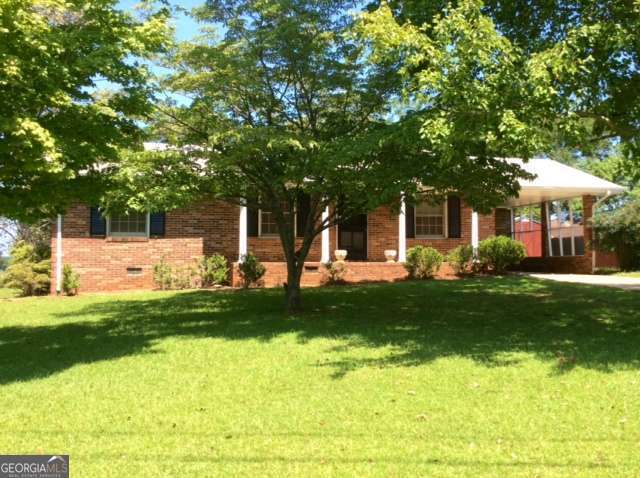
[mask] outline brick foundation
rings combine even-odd
[[[372,282],[393,282],[405,280],[409,277],[403,264],[397,263],[375,262],[352,262],[346,261],[346,270],[345,281],[350,284]],[[281,287],[287,280],[286,262],[265,262],[266,272],[260,285],[264,287]],[[307,262],[301,280],[301,286],[306,287],[320,286],[327,282],[327,275],[325,266],[318,262]],[[436,275],[437,279],[457,279],[448,263],[444,263]],[[238,269],[238,263],[233,263],[232,286],[241,288],[242,284]]]

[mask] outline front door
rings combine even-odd
[[[367,260],[367,214],[360,214],[352,217],[339,224],[338,229],[339,236],[338,245],[339,249],[347,250],[347,260]]]

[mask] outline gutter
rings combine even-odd
[[[56,291],[57,295],[61,295],[62,281],[62,219],[62,215],[58,214],[57,216],[56,239]]]

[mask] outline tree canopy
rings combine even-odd
[[[447,79],[444,71],[462,58],[471,69],[475,48],[484,47],[487,56],[483,72],[486,76],[481,108],[491,112],[480,126],[470,117],[451,127],[441,115],[426,116],[424,110],[399,105],[398,57],[371,52],[378,46],[367,23],[356,14],[354,2],[284,0],[266,2],[246,1],[211,1],[193,12],[196,18],[210,27],[199,40],[183,43],[169,56],[168,66],[173,73],[163,83],[170,92],[191,98],[187,105],[168,102],[158,106],[157,121],[152,125],[153,135],[174,145],[174,149],[160,154],[131,154],[114,176],[123,186],[106,198],[108,207],[156,209],[186,204],[199,197],[212,197],[273,211],[288,266],[288,290],[293,308],[299,305],[299,278],[313,239],[326,228],[351,215],[367,212],[382,204],[398,204],[402,194],[412,200],[426,184],[433,199],[456,191],[479,210],[486,211],[518,191],[518,180],[525,173],[517,166],[497,158],[509,155],[530,156],[537,147],[535,131],[517,117],[526,106],[514,106],[524,93],[517,67],[510,64],[509,52],[491,25],[464,18],[465,13],[454,12],[440,22],[441,38],[430,47],[441,55],[441,61],[431,67],[431,77],[418,80],[423,87],[428,80],[449,99],[481,92],[483,80],[468,81],[463,70]],[[466,26],[491,42],[487,46],[479,39],[451,54],[447,51],[450,40]],[[294,213],[301,210],[303,197],[305,215],[303,233],[297,240]],[[152,186],[154,194],[131,194],[143,183]],[[322,221],[322,212],[331,205],[331,214]],[[459,88],[470,88],[465,95]]]
[[[486,0],[476,3],[484,17],[492,20],[501,36],[510,42],[524,58],[539,65],[539,73],[546,76],[548,99],[548,114],[558,122],[558,126],[570,133],[567,137],[571,144],[581,149],[589,149],[589,142],[613,137],[623,143],[625,156],[637,160],[640,144],[640,98],[637,93],[640,83],[640,3],[636,0],[515,0],[508,1]],[[419,26],[429,24],[451,5],[455,7],[469,5],[468,0],[390,0],[386,2],[398,24]],[[374,1],[368,6],[372,11],[380,6],[382,2]]]
[[[96,193],[100,178],[96,166],[118,161],[118,147],[135,145],[141,138],[136,118],[150,112],[148,74],[140,61],[166,47],[168,29],[166,9],[152,10],[150,6],[141,12],[141,19],[118,9],[116,0],[79,0],[72,2],[60,0],[4,0],[0,5],[0,215],[20,219],[44,217],[60,211],[73,199],[86,199]]]

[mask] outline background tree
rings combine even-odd
[[[212,197],[273,212],[288,268],[286,295],[289,310],[300,308],[300,278],[312,241],[321,231],[354,214],[365,213],[383,204],[397,205],[402,193],[410,200],[417,196],[421,184],[430,186],[429,197],[436,200],[455,190],[479,211],[485,211],[518,192],[518,179],[525,174],[517,165],[496,158],[513,154],[526,158],[539,147],[537,131],[528,123],[541,120],[523,99],[527,89],[508,43],[502,40],[492,24],[481,19],[476,10],[453,11],[438,22],[439,37],[432,45],[415,45],[416,56],[422,46],[438,57],[418,86],[438,91],[432,98],[415,90],[401,96],[404,80],[394,67],[408,58],[395,55],[397,46],[405,40],[417,42],[417,33],[393,26],[394,46],[383,51],[368,26],[354,30],[353,2],[340,2],[285,0],[266,2],[238,1],[210,1],[194,13],[205,25],[222,26],[222,38],[209,30],[197,41],[183,44],[172,54],[168,66],[175,71],[164,84],[169,91],[191,98],[189,105],[161,104],[152,134],[175,145],[175,149],[160,153],[131,154],[114,172],[112,180],[120,186],[104,197],[107,208],[162,209],[183,205],[202,197]],[[480,93],[474,114],[451,124],[437,111],[460,96],[468,100]],[[451,52],[450,45],[462,32],[474,34],[474,40]],[[326,206],[333,206],[329,218],[321,219]],[[460,62],[460,69],[450,76],[447,72]]]
[[[134,120],[137,116],[150,112],[148,76],[140,61],[165,47],[167,35],[166,8],[152,12],[150,7],[142,11],[140,20],[118,9],[116,0],[3,0],[0,6],[0,214],[7,217],[27,219],[50,216],[73,199],[80,198],[86,200],[99,191],[100,176],[95,174],[97,165],[117,161],[119,146],[135,144],[139,139],[139,129]],[[109,87],[109,94],[96,93],[99,86]]]
[[[0,218],[0,235],[4,236],[6,245],[8,251],[18,242],[23,242],[33,247],[36,255],[41,258],[49,258],[51,254],[51,221],[47,219],[43,219],[28,223],[18,221],[4,218]]]
[[[592,143],[613,137],[623,144],[622,154],[637,161],[640,144],[640,97],[637,93],[640,83],[640,3],[634,0],[512,0],[507,2],[499,0],[485,0],[480,6],[482,15],[492,20],[502,35],[512,43],[528,61],[538,65],[538,75],[544,76],[547,85],[549,116],[557,121],[557,126],[571,145],[587,153]],[[382,4],[387,5],[396,20],[403,25],[428,25],[450,5],[455,7],[467,4],[467,0],[389,0],[385,2],[373,1],[368,7],[373,11]],[[433,35],[433,30],[425,29],[424,34]]]

